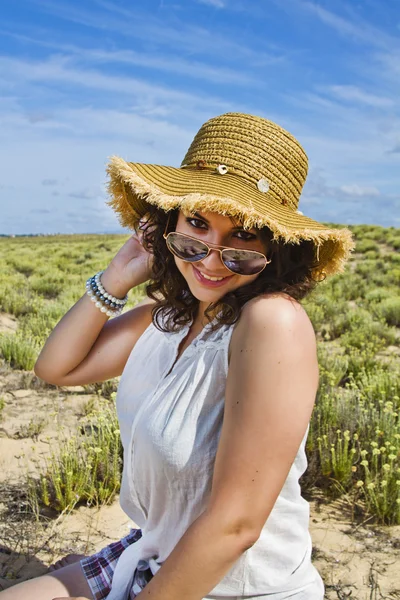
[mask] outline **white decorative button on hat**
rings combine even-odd
[[[262,178],[257,182],[257,186],[260,192],[268,192],[269,190],[269,183],[267,179],[266,178]]]

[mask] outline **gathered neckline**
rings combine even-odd
[[[195,318],[192,318],[190,322],[183,325],[179,331],[163,332],[169,340],[172,335],[175,342],[176,336],[182,338],[189,331],[193,324]],[[193,341],[195,341],[200,338],[213,326],[216,321],[217,323],[217,317],[215,317],[201,329],[198,334]]]

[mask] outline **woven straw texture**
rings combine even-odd
[[[315,274],[328,275],[342,271],[354,246],[351,232],[347,229],[331,229],[297,212],[300,195],[307,175],[308,163],[306,154],[295,138],[273,122],[255,116],[238,113],[228,113],[209,120],[200,128],[188,150],[180,168],[138,163],[129,163],[118,157],[113,157],[108,165],[110,204],[118,214],[122,225],[135,229],[140,218],[146,214],[149,202],[167,211],[178,207],[187,214],[199,211],[215,212],[239,218],[246,227],[269,227],[277,240],[283,243],[299,243],[303,240],[314,241],[318,267]],[[267,191],[260,191],[258,183],[261,179]],[[218,165],[224,165],[226,169],[217,170]]]

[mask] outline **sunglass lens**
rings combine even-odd
[[[171,232],[167,237],[167,245],[171,252],[183,260],[190,262],[194,262],[202,260],[207,256],[208,248],[200,241],[198,241],[175,232]]]
[[[231,271],[241,275],[252,275],[261,272],[266,264],[266,260],[264,256],[253,251],[239,250],[223,250],[222,254],[224,263]]]

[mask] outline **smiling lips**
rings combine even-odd
[[[207,279],[213,281],[220,281],[226,277],[218,277],[208,276],[207,274],[200,272],[201,275]]]
[[[219,278],[211,277],[206,275],[202,273],[192,265],[196,279],[201,283],[209,287],[219,287],[225,284],[225,282],[229,280],[233,275],[225,277]]]

